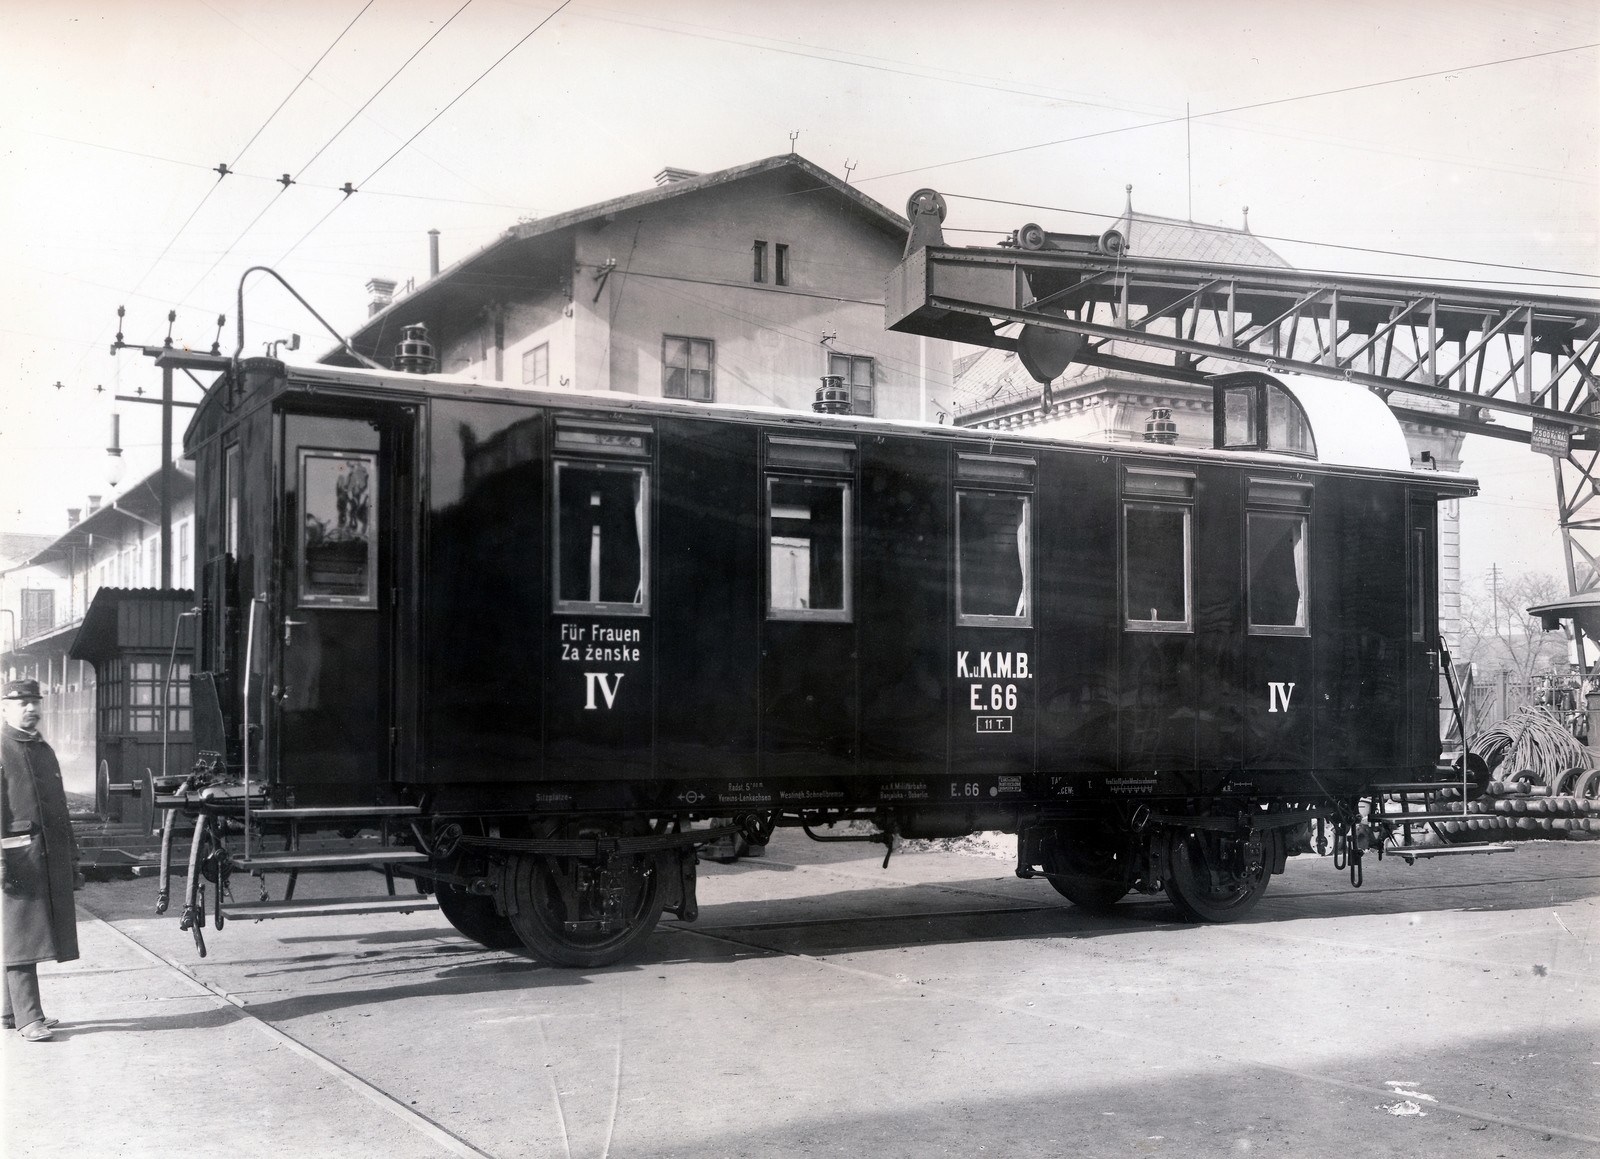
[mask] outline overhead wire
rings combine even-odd
[[[1255,102],[1193,114],[1193,119],[1208,118],[1371,89],[1598,48],[1600,41],[1422,73]],[[855,179],[857,183],[883,180],[894,177],[1051,147],[1057,145],[1185,122],[1190,117],[1174,116],[1151,121],[999,150],[943,162],[909,168]]]
[[[1250,231],[1250,236],[1258,239],[1412,259],[1517,270],[1525,272],[1592,278],[1600,277],[1600,273],[1587,273],[1580,271],[1528,266],[1493,261],[1457,258],[1312,240]],[[944,197],[1111,220],[1121,220],[1126,214],[1114,214],[965,194],[940,191]],[[1180,223],[1184,228],[1237,235],[1240,231],[1225,227],[1185,221]],[[973,231],[978,232],[1006,232],[1002,231]]]
[[[540,21],[440,109],[375,168],[357,185],[358,189],[365,186],[440,118],[536,33],[569,6],[572,0],[563,1]],[[280,264],[302,244],[348,200],[349,196],[337,202],[298,240],[276,260]]]
[[[296,179],[320,157],[406,68],[471,4],[473,0],[465,0],[458,9],[431,34],[367,99],[351,116],[300,168],[295,175]]]
[[[222,182],[250,148],[331,52],[376,0],[368,1],[343,28],[313,64],[305,71],[292,88],[239,150],[230,164],[221,168],[217,181],[210,186],[195,208],[184,220],[130,293],[137,293]]]
[[[137,151],[85,140],[46,133],[11,125],[0,127],[0,131],[12,131],[88,148],[118,153],[177,166],[214,171],[216,167],[195,161]],[[444,203],[527,211],[536,208],[525,204],[488,201],[404,192],[381,190],[361,190],[371,197],[386,197],[435,201]],[[279,177],[230,168],[228,176],[259,182],[281,182]],[[303,188],[342,193],[342,186],[303,181],[297,178],[295,183]]]

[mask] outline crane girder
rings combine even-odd
[[[1233,266],[1151,257],[999,247],[953,247],[915,222],[910,252],[889,277],[886,295],[887,329],[1016,351],[1018,325],[1081,335],[1073,362],[1192,384],[1241,365],[1341,380],[1378,392],[1400,416],[1452,429],[1527,442],[1535,431],[1554,438],[1552,457],[1571,591],[1600,589],[1600,377],[1600,300],[1429,281],[1251,266]],[[1452,410],[1416,409],[1406,404],[1417,397],[1453,402]],[[1517,416],[1531,426],[1495,423],[1493,413]]]

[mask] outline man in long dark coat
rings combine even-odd
[[[43,961],[68,961],[78,958],[74,896],[77,852],[57,759],[38,731],[40,690],[36,680],[7,682],[0,696],[0,762],[4,795],[0,797],[0,843],[3,847],[3,921],[5,966],[4,1025],[15,1026],[27,1041],[47,1041],[57,1020],[45,1018],[41,1005],[36,963]]]

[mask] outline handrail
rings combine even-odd
[[[164,681],[161,704],[162,710],[162,777],[166,778],[168,774],[168,738],[171,712],[170,695],[172,672],[175,662],[175,656],[183,619],[200,615],[201,608],[195,607],[179,614],[175,621],[174,634]]]

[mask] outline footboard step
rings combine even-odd
[[[1386,856],[1398,856],[1410,862],[1420,858],[1466,854],[1484,854],[1513,851],[1518,848],[1514,843],[1485,843],[1483,844],[1418,847],[1414,848],[1389,848],[1384,851]]]
[[[391,864],[420,863],[428,861],[428,855],[420,851],[396,847],[381,847],[368,850],[349,852],[302,852],[264,853],[234,860],[234,870],[253,873],[293,871]]]
[[[228,920],[260,920],[297,917],[328,916],[345,916],[384,913],[406,913],[438,909],[436,901],[430,896],[412,894],[398,897],[379,896],[340,898],[318,898],[298,900],[236,903],[225,903],[222,910]]]

